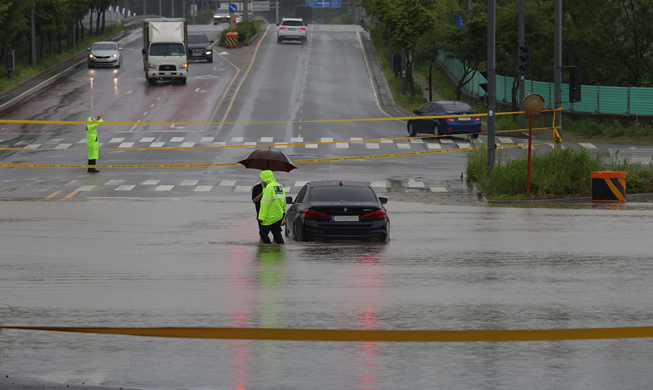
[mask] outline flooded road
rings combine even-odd
[[[388,209],[393,228],[389,244],[289,243],[284,246],[259,246],[253,205],[245,197],[132,199],[93,199],[63,202],[3,201],[0,225],[0,321],[6,325],[138,327],[238,327],[413,330],[548,329],[649,326],[653,323],[653,264],[649,240],[653,214],[652,204],[610,206],[494,207],[472,200],[447,205],[391,194]],[[0,335],[0,386],[15,377],[51,383],[158,389],[395,389],[407,387],[461,389],[587,388],[596,389],[644,389],[650,385],[650,339],[534,342],[429,343],[317,342],[177,339],[5,330]]]

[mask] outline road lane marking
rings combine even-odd
[[[76,190],[74,191],[68,195],[63,198],[58,201],[61,201],[66,200],[72,197],[80,191]]]
[[[39,201],[43,201],[51,198],[55,196],[61,192],[63,191],[60,190],[58,191],[57,191],[51,194],[44,198],[39,200]]]
[[[172,185],[160,185],[153,190],[157,191],[170,191],[176,186]]]
[[[156,185],[161,181],[159,180],[147,180],[143,182],[142,185]]]
[[[245,73],[231,99],[223,118],[223,122],[227,117],[237,96],[240,89],[248,75],[250,71],[253,67],[257,54],[261,44],[264,40],[269,30],[272,25],[269,25],[264,34],[259,41],[257,45],[251,60],[250,61],[250,65]],[[241,73],[241,69],[236,66],[229,61],[221,54],[219,54],[222,58],[237,69],[238,71],[234,77],[232,82],[229,87],[230,89],[237,76]],[[217,136],[224,125],[220,125],[216,133]],[[217,112],[222,101],[222,99],[215,111]],[[226,96],[226,94],[222,97]]]
[[[134,185],[121,185],[114,190],[119,191],[127,191],[131,190],[136,186]]]

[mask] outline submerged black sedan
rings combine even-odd
[[[287,210],[285,233],[288,238],[300,241],[358,241],[385,242],[389,241],[390,223],[386,210],[383,205],[387,203],[387,198],[377,196],[369,184],[365,182],[341,181],[320,181],[307,183],[299,192],[294,201],[288,196],[286,202],[293,205]]]

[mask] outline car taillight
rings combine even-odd
[[[299,27],[300,30],[305,30],[305,27]]]
[[[284,26],[278,28],[281,30],[286,29],[286,27],[282,27]]]
[[[386,214],[384,210],[379,209],[375,212],[363,214],[361,218],[361,220],[381,220],[386,218]]]
[[[328,214],[320,212],[318,212],[312,209],[307,209],[302,212],[303,216],[306,219],[321,220],[329,220],[329,218]]]
[[[454,118],[446,118],[443,120],[451,122],[454,121]]]
[[[480,121],[481,119],[480,115],[479,117],[478,115],[476,118],[475,116],[475,121]]]

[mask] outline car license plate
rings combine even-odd
[[[458,121],[471,121],[471,117],[460,117],[459,116]]]
[[[296,28],[288,28],[289,31],[295,31],[298,29]]]
[[[194,50],[194,54],[202,54],[202,50]]]
[[[360,218],[356,215],[332,215],[331,217],[332,221],[339,222],[357,222]]]

